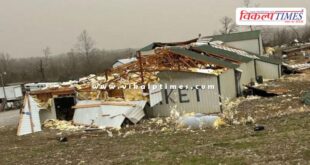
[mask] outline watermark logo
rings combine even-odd
[[[304,8],[237,8],[236,11],[236,21],[237,25],[305,25],[306,23],[306,9]]]

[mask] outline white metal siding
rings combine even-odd
[[[81,108],[75,109],[74,115],[73,117],[73,121],[76,125],[77,124],[91,125],[94,121],[100,112],[100,107],[94,107],[90,108]],[[101,102],[102,101],[96,100],[81,100],[83,101],[78,101],[76,105],[80,105],[97,104]]]
[[[263,61],[256,60],[256,67],[257,75],[259,75],[263,76],[264,79],[275,79],[279,78],[279,71],[282,71],[278,69],[280,68],[280,66],[275,64],[268,63]]]
[[[229,42],[225,42],[225,44],[227,44],[229,46],[250,52],[257,54],[260,54],[260,47],[259,45],[260,43],[258,39],[253,39],[249,40],[235,41]]]
[[[225,72],[220,75],[220,83],[221,93],[222,99],[229,99],[233,98],[237,96],[236,87],[235,76],[234,71],[233,69],[229,69],[229,70]]]
[[[151,107],[152,107],[157,104],[161,102],[162,100],[162,96],[160,86],[158,85],[161,85],[157,83],[155,84],[150,84],[149,87],[150,85],[149,92],[149,102]]]
[[[181,93],[187,95],[182,97],[182,100],[188,100],[190,101],[181,103],[179,92],[179,90],[177,89],[172,90],[171,96],[166,98],[165,89],[162,90],[163,99],[162,104],[158,104],[148,111],[148,115],[153,117],[162,116],[170,116],[171,109],[175,109],[182,114],[183,113],[188,113],[192,112],[199,113],[213,113],[220,112],[220,104],[218,89],[218,85],[217,76],[213,76],[204,74],[194,73],[176,72],[172,72],[166,71],[168,72],[161,72],[159,75],[160,79],[160,83],[164,86],[165,84],[170,85],[188,85],[189,89],[187,90],[182,90]],[[197,98],[197,90],[191,88],[197,85],[205,85],[205,89],[199,89],[198,91],[199,97],[199,101]],[[170,93],[171,89],[167,89],[167,93]],[[208,89],[208,85],[212,85],[209,87],[213,89]],[[168,104],[166,103],[168,98]]]
[[[17,85],[13,86],[7,86],[4,88],[5,90],[5,92],[7,100],[15,100],[21,98],[23,96],[22,93],[22,89],[20,85]],[[3,87],[0,87],[0,98],[4,98],[4,97]]]
[[[254,61],[251,61],[247,63],[242,63],[239,68],[240,69],[242,70],[241,81],[240,79],[240,84],[242,88],[243,90],[244,88],[243,84],[244,85],[249,84],[252,80],[255,81],[256,81],[255,76],[255,70]]]
[[[39,113],[40,110],[33,98],[29,95],[28,97],[25,97],[26,101],[25,102],[24,107],[22,110],[23,113],[21,114],[19,123],[17,135],[23,135],[28,134],[35,132],[41,131],[41,125]],[[33,132],[32,131],[31,126],[33,126]],[[32,125],[31,123],[31,119],[32,117]],[[29,103],[30,105],[30,111],[29,108]],[[27,100],[28,98],[29,100],[29,101]],[[30,116],[31,114],[31,117]]]
[[[124,64],[118,61],[117,62],[113,64],[113,68],[115,68],[122,65]]]

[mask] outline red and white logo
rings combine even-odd
[[[306,9],[304,8],[237,8],[236,11],[236,21],[237,25],[305,25],[306,23]]]

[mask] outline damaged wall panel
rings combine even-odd
[[[43,122],[48,119],[56,119],[56,112],[55,108],[54,99],[51,99],[51,108],[49,109],[43,109],[39,111],[40,119],[41,122]]]
[[[75,109],[75,113],[73,117],[73,122],[76,124],[90,125],[94,123],[94,120],[97,116],[100,111],[100,107],[98,105],[97,107],[81,108]],[[99,100],[80,100],[82,101],[78,101],[76,105],[83,105],[98,104],[102,102]]]
[[[237,96],[236,85],[234,70],[232,69],[229,70],[225,72],[220,75],[219,74],[220,80],[221,95],[223,99],[229,99],[233,98]]]
[[[17,134],[19,136],[28,134],[41,131],[41,125],[39,113],[40,110],[37,104],[31,95],[26,95],[24,101],[24,106],[21,112]]]
[[[160,87],[160,84],[158,83],[154,84],[150,84],[149,94],[150,106],[152,107],[161,102],[162,100],[162,95]]]
[[[83,108],[77,108],[74,115],[73,120],[74,124],[88,125],[92,125],[102,127],[108,127],[117,128],[121,127],[122,123],[124,122],[125,118],[128,118],[131,122],[135,124],[142,119],[145,115],[143,109],[146,103],[146,101],[135,101],[125,102],[131,104],[120,104],[100,105],[102,102],[102,104],[105,102],[97,101],[81,101],[79,102],[78,102],[76,107],[83,105],[89,105],[89,107]],[[90,106],[92,105],[99,105],[97,106]]]

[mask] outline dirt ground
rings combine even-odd
[[[87,132],[83,131],[69,132],[64,132],[60,135],[60,131],[52,130],[45,130],[41,132],[30,135],[18,137],[14,126],[5,126],[0,128],[0,164],[121,164],[310,164],[310,107],[303,104],[300,99],[302,92],[310,89],[310,72],[309,70],[302,74],[285,76],[278,80],[268,82],[269,85],[279,86],[289,90],[286,94],[269,98],[259,97],[253,99],[245,98],[238,98],[240,102],[232,109],[236,112],[235,117],[238,121],[249,116],[253,117],[256,122],[247,124],[237,124],[229,125],[216,129],[211,128],[196,130],[179,129],[165,119],[144,120],[139,124],[126,127],[120,130],[103,130]],[[261,131],[254,131],[255,124],[263,125],[265,129]],[[59,142],[56,138],[60,136],[64,136],[69,140],[66,142]]]

